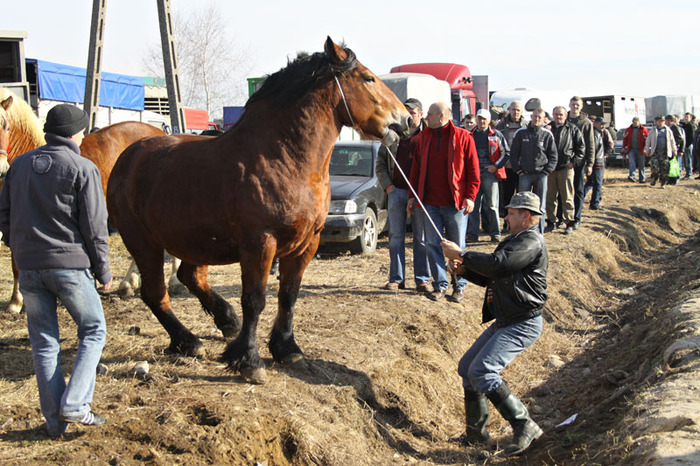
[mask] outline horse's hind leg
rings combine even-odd
[[[172,311],[170,300],[165,284],[163,268],[163,250],[153,246],[138,245],[131,247],[125,242],[141,272],[142,283],[141,288],[141,297],[168,333],[171,340],[168,350],[175,352],[193,356],[204,356],[205,352],[202,342],[188,329],[182,324]]]
[[[293,316],[303,273],[315,254],[318,246],[319,237],[317,236],[314,241],[304,253],[300,256],[280,258],[280,285],[278,295],[278,312],[270,336],[268,347],[275,361],[290,364],[303,358],[303,353],[295,341],[293,330]]]
[[[213,316],[215,324],[222,332],[225,337],[235,337],[238,333],[241,327],[241,323],[232,306],[220,295],[213,290],[207,281],[208,266],[196,266],[182,261],[177,272],[178,278],[199,300],[206,312]]]

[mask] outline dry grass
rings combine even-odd
[[[43,434],[24,316],[3,315],[0,343],[0,460],[30,464],[106,462],[113,464],[254,464],[391,464],[396,463],[451,464],[504,463],[503,459],[448,443],[447,439],[463,429],[462,389],[455,369],[459,358],[481,331],[482,289],[470,285],[463,304],[434,303],[408,290],[396,293],[380,290],[388,273],[387,243],[384,237],[375,256],[323,256],[308,268],[297,305],[295,335],[307,359],[289,368],[272,363],[265,341],[275,315],[277,282],[270,281],[267,307],[260,321],[260,354],[267,361],[269,382],[263,386],[247,385],[216,359],[227,344],[192,296],[173,297],[175,314],[204,341],[208,357],[197,360],[163,353],[169,342],[161,326],[139,299],[121,300],[113,294],[103,300],[110,335],[102,358],[110,372],[98,378],[94,407],[109,418],[104,428],[74,428],[61,440],[49,442]],[[546,327],[540,340],[503,372],[510,385],[524,400],[548,434],[517,464],[553,464],[614,463],[625,441],[613,434],[626,407],[624,397],[612,398],[618,388],[599,382],[610,369],[624,370],[643,383],[656,363],[655,349],[667,338],[657,325],[670,297],[665,286],[684,261],[683,248],[697,249],[693,238],[700,215],[696,184],[688,183],[662,190],[625,183],[622,170],[608,170],[604,199],[606,211],[584,212],[583,228],[574,235],[547,234],[550,262]],[[211,267],[210,282],[240,312],[240,274],[237,266]],[[76,345],[74,326],[63,312],[64,368],[68,373]],[[119,238],[113,236],[111,257],[115,277],[124,275],[129,258]],[[10,290],[9,255],[4,247],[0,251],[0,299],[7,299]],[[495,439],[505,441],[511,430],[496,413],[489,426]],[[152,377],[145,382],[131,374],[135,362],[149,361]],[[575,412],[582,416],[571,429],[557,431],[554,426]],[[568,364],[558,370],[549,363],[554,354]],[[485,252],[493,249],[487,242],[474,246]],[[139,326],[138,335],[128,329]]]

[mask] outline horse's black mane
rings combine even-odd
[[[271,99],[278,107],[284,107],[304,97],[319,84],[330,78],[336,73],[341,74],[353,70],[357,65],[356,55],[349,48],[344,48],[348,55],[343,62],[331,62],[331,58],[325,52],[318,52],[311,55],[303,52],[299,53],[296,59],[277,72],[268,76],[260,89],[251,96],[246,104],[246,109],[254,102],[264,99]]]

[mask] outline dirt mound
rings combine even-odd
[[[383,238],[373,256],[323,255],[308,267],[297,306],[295,335],[307,358],[292,366],[274,365],[266,348],[266,336],[274,319],[278,281],[270,280],[267,307],[261,318],[259,345],[269,368],[267,385],[248,385],[217,360],[227,344],[193,296],[173,296],[175,314],[203,340],[208,356],[197,360],[163,352],[170,341],[161,326],[139,299],[122,300],[114,294],[104,298],[109,338],[102,358],[108,371],[98,378],[93,408],[109,420],[102,428],[71,427],[63,438],[51,441],[44,434],[24,317],[2,313],[0,332],[0,462],[32,464],[58,463],[161,464],[443,464],[506,463],[495,452],[511,433],[506,423],[494,412],[489,428],[497,442],[495,450],[462,449],[447,440],[463,430],[463,400],[456,362],[482,329],[480,312],[484,289],[469,285],[463,303],[433,302],[408,290],[394,292],[380,290],[388,274],[387,240]],[[691,335],[675,308],[698,289],[697,257],[700,253],[698,184],[695,180],[663,189],[625,182],[626,172],[607,170],[603,211],[585,211],[582,228],[570,237],[556,232],[546,235],[550,256],[549,293],[543,337],[504,372],[504,376],[547,433],[524,456],[508,463],[537,464],[631,463],[651,453],[657,427],[635,425],[653,410],[645,396],[667,400],[676,408],[681,401],[653,390],[697,366],[696,350],[688,346],[665,353],[675,341]],[[210,268],[210,283],[240,311],[240,275],[238,265]],[[64,311],[61,315],[64,370],[69,373],[77,342],[74,327]],[[11,287],[8,249],[0,248],[0,305],[5,306]],[[129,258],[119,238],[113,236],[111,256],[115,277],[124,276]],[[696,418],[678,415],[678,422],[664,428],[692,438]],[[134,365],[147,360],[151,369],[146,376],[134,374]],[[493,245],[482,242],[469,247],[491,252]],[[578,419],[567,427],[555,427],[575,413]]]

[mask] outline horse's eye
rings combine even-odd
[[[375,80],[373,76],[365,76],[364,79],[365,82],[374,82]]]

